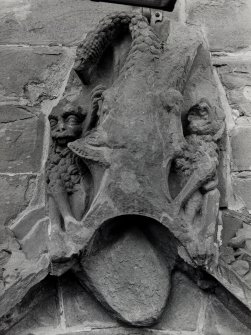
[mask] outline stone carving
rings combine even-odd
[[[185,109],[181,83],[174,84],[169,77],[161,75],[162,68],[166,69],[165,60],[168,51],[149,25],[146,18],[138,14],[119,13],[106,17],[78,48],[75,70],[81,80],[87,87],[95,84],[97,67],[106,48],[112,44],[117,35],[129,29],[132,41],[126,58],[119,72],[113,73],[106,83],[107,88],[102,91],[102,99],[91,108],[90,119],[96,119],[94,127],[69,141],[67,151],[75,159],[81,159],[89,171],[94,182],[93,189],[93,201],[79,224],[69,219],[65,236],[65,244],[69,251],[68,257],[81,254],[80,261],[73,268],[78,278],[115,317],[130,324],[140,326],[150,326],[159,319],[168,298],[171,272],[177,258],[177,248],[183,257],[194,266],[210,267],[217,259],[217,248],[215,237],[219,204],[219,192],[217,188],[218,145],[224,131],[224,117],[217,114],[216,108],[204,98],[191,105],[187,115],[187,123],[182,124],[182,113]],[[136,254],[140,255],[145,278],[149,278],[146,286],[136,285],[127,291],[125,304],[125,284],[122,278],[114,283],[112,277],[121,263],[130,264],[131,269],[137,269],[140,262],[132,259],[130,251],[123,247],[125,243],[131,244],[135,233],[140,241],[148,238],[146,233],[142,233],[142,227],[147,228],[157,222],[167,228],[168,237],[165,242],[172,245],[170,257],[159,263],[155,248],[146,242],[140,244]],[[116,238],[109,241],[109,254],[123,252],[118,259],[106,261],[107,245],[103,240],[107,233],[109,225],[118,226],[124,222],[127,238],[119,231],[115,231]],[[130,276],[139,282],[140,274],[135,271]],[[152,263],[160,275],[153,279]],[[143,256],[148,248],[153,254],[148,259]],[[151,292],[151,304],[144,304],[149,299],[145,292]],[[58,259],[54,254],[54,265]],[[157,287],[163,289],[161,295]],[[101,278],[110,278],[109,282]],[[159,238],[155,237],[156,245]],[[110,294],[113,286],[114,293]]]
[[[88,186],[83,175],[86,173],[83,166],[80,170],[80,164],[76,156],[71,152],[67,146],[68,143],[80,137],[83,129],[83,122],[86,116],[83,112],[83,109],[80,105],[73,109],[71,105],[69,110],[61,110],[60,107],[54,110],[49,117],[51,131],[52,143],[46,170],[48,189],[49,199],[53,212],[54,210],[53,221],[56,217],[63,218],[62,229],[66,230],[69,222],[77,224],[79,223],[88,204]]]
[[[213,236],[218,213],[220,193],[217,189],[218,184],[217,169],[219,163],[218,159],[218,143],[222,136],[225,128],[223,120],[217,118],[214,110],[206,100],[202,99],[188,111],[187,118],[188,122],[186,132],[186,144],[182,153],[175,161],[175,168],[179,177],[181,190],[174,202],[178,205],[177,210],[182,219],[178,224],[183,226],[187,225],[188,235],[190,234],[190,241],[188,249],[191,257],[195,260],[197,264],[202,266],[209,262],[210,264],[210,258],[216,256],[217,250],[214,245],[214,240]]]
[[[62,230],[67,230],[69,223],[79,225],[90,203],[92,191],[92,177],[86,165],[82,163],[78,157],[68,147],[69,143],[79,138],[96,124],[97,120],[98,103],[102,97],[102,93],[105,87],[97,86],[93,91],[91,95],[92,104],[90,112],[84,109],[83,105],[83,100],[81,96],[81,92],[69,102],[60,104],[55,108],[49,116],[52,142],[46,168],[46,175],[48,199],[51,217],[60,224]],[[59,221],[62,217],[62,222]]]
[[[228,275],[223,273],[217,238],[217,229],[220,193],[218,189],[218,171],[222,139],[225,135],[224,114],[220,105],[206,44],[197,27],[185,28],[174,22],[167,41],[156,35],[154,28],[150,26],[146,18],[138,13],[122,13],[111,14],[103,19],[93,32],[89,33],[77,50],[77,57],[62,99],[49,116],[52,141],[46,168],[47,202],[51,224],[49,248],[46,253],[51,261],[44,264],[42,277],[48,273],[59,276],[70,269],[74,272],[80,283],[95,296],[114,317],[133,326],[150,327],[159,320],[167,303],[172,286],[172,274],[178,266],[190,274],[209,272],[250,308],[241,295],[235,293],[236,286],[231,285]],[[205,280],[203,286],[209,288],[210,284]]]
[[[67,143],[71,140],[78,138],[82,131],[83,114],[79,113],[69,112],[65,112],[59,116],[55,113],[50,115],[50,121],[53,143],[51,147],[51,151],[47,167],[47,175],[48,193],[53,198],[54,202],[59,212],[63,219],[63,227],[65,230],[69,222],[73,222],[77,224],[81,218],[80,213],[74,213],[80,209],[85,209],[85,202],[86,194],[85,190],[81,189],[81,172],[77,163],[76,158],[68,148]],[[84,200],[83,203],[76,205],[79,199]]]

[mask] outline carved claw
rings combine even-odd
[[[203,185],[202,184],[202,189],[204,192],[208,192],[215,189],[216,187],[217,189],[218,183],[218,178],[216,175],[215,178],[212,180],[208,182]]]
[[[210,157],[208,157],[208,162],[197,168],[190,177],[184,187],[178,195],[174,200],[174,202],[177,206],[181,208],[194,192],[200,188],[207,180],[215,174],[216,165],[212,163]]]

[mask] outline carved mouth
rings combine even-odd
[[[55,140],[58,145],[65,145],[70,142],[72,142],[76,139],[75,138],[71,136],[59,135],[55,135],[54,137],[53,135],[53,140]]]
[[[112,313],[115,318],[128,324],[139,327],[143,327],[150,326],[158,320],[165,308],[170,291],[171,285],[171,271],[173,264],[171,260],[168,266],[158,250],[154,241],[157,232],[158,233],[159,223],[153,219],[144,216],[136,215],[121,215],[105,221],[96,234],[93,244],[93,252],[87,257],[81,257],[81,271],[77,271],[76,274],[83,285],[92,291],[97,300]],[[170,254],[176,251],[174,247],[174,240],[170,239],[171,235],[165,230],[163,235]],[[110,292],[116,292],[116,294],[110,294]],[[150,304],[145,302],[150,300]]]

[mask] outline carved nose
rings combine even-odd
[[[65,130],[65,126],[64,122],[60,121],[58,123],[57,131],[64,131]]]

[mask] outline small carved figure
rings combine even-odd
[[[81,163],[76,155],[68,148],[67,144],[75,140],[81,136],[83,131],[83,123],[86,117],[86,114],[81,106],[74,106],[71,103],[67,108],[59,106],[60,107],[53,110],[49,117],[52,141],[49,157],[47,162],[46,173],[47,177],[48,193],[50,199],[50,203],[54,203],[52,207],[54,212],[53,218],[55,215],[55,211],[57,211],[63,221],[61,225],[64,230],[69,223],[78,224],[82,217],[88,203],[88,181],[83,176],[88,173],[87,169],[83,166],[80,167]]]
[[[205,99],[201,99],[199,103],[191,107],[188,113],[188,122],[186,140],[187,144],[181,156],[175,160],[176,168],[178,173],[182,174],[183,187],[176,200],[182,207],[185,203],[196,190],[201,189],[202,193],[207,192],[216,188],[218,184],[217,172],[218,160],[218,147],[217,143],[222,137],[225,127],[223,120],[215,117],[213,110],[209,103]]]
[[[182,175],[182,187],[181,191],[175,199],[176,208],[183,213],[181,221],[184,222],[189,235],[188,240],[189,249],[190,256],[195,259],[197,264],[200,265],[210,262],[211,258],[215,256],[214,236],[218,213],[219,199],[219,192],[216,188],[218,184],[217,172],[218,162],[218,147],[217,143],[221,138],[225,128],[223,120],[216,119],[213,110],[209,103],[203,98],[199,103],[193,106],[188,113],[188,117],[187,136],[185,137],[187,144],[182,156],[177,158],[175,162],[177,173]]]
[[[70,103],[60,103],[52,112],[49,116],[52,142],[46,170],[48,189],[49,203],[51,203],[50,214],[54,221],[58,221],[62,228],[66,229],[69,224],[79,224],[89,204],[92,191],[92,178],[89,170],[78,155],[71,151],[68,144],[80,138],[98,123],[98,116],[99,102],[102,98],[102,94],[105,89],[102,85],[98,85],[91,93],[91,105],[90,112],[85,111],[82,106],[84,102],[81,95],[81,91],[72,99]]]

